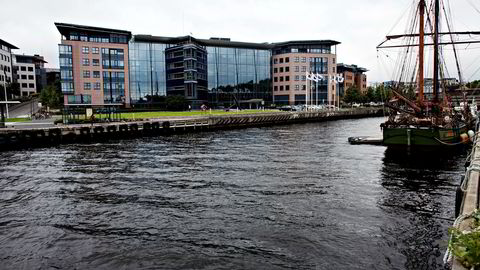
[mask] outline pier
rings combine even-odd
[[[466,170],[465,175],[462,179],[461,183],[457,190],[455,212],[456,220],[453,226],[461,231],[468,232],[472,231],[474,226],[472,215],[473,212],[479,208],[480,199],[479,195],[480,191],[479,187],[480,171],[480,140],[477,139],[480,135],[478,131],[478,124],[477,127],[477,134],[476,134],[471,153],[467,159],[465,164]],[[450,261],[452,264],[452,270],[467,270],[460,262],[447,252],[444,262]]]
[[[106,123],[98,123],[75,125],[62,125],[52,128],[30,128],[26,129],[6,128],[0,130],[0,148],[5,150],[37,146],[44,146],[61,144],[98,142],[113,139],[125,139],[146,136],[156,136],[182,133],[253,127],[258,127],[272,125],[314,122],[370,117],[383,115],[383,110],[376,108],[363,108],[361,109],[353,109],[333,111],[293,112],[283,112],[248,114],[238,114],[211,116],[211,115],[162,119],[154,119]]]

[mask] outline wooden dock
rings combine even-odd
[[[86,143],[102,141],[113,139],[125,139],[146,136],[157,136],[189,132],[211,131],[225,129],[232,129],[287,124],[313,122],[370,117],[383,115],[382,109],[374,108],[364,108],[360,109],[353,109],[333,111],[299,112],[283,112],[248,114],[211,115],[162,119],[153,119],[123,122],[101,123],[74,125],[62,125],[52,128],[30,128],[26,129],[10,128],[0,129],[0,150],[18,149],[28,147],[75,143]]]
[[[474,210],[479,209],[480,197],[479,199],[480,160],[480,139],[479,141],[480,132],[477,132],[475,138],[477,138],[474,142],[471,154],[470,155],[466,162],[466,171],[465,176],[458,191],[457,190],[456,211],[457,219],[454,225],[461,231],[472,231],[473,218],[469,217]],[[452,270],[468,270],[453,258],[452,265]]]

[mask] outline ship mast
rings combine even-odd
[[[425,8],[425,4],[424,0],[420,0],[419,5],[420,20],[419,25],[419,61],[418,82],[419,91],[418,98],[418,102],[421,107],[423,105],[424,97],[424,20]]]
[[[434,68],[433,89],[433,94],[434,100],[433,98],[434,103],[438,103],[439,81],[439,27],[439,0],[435,0],[434,27]]]

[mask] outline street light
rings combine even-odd
[[[4,66],[4,78],[3,83],[5,98],[6,104],[5,102],[6,110],[6,117],[8,120],[9,116],[8,105],[8,101],[6,87],[6,83],[7,75],[6,77],[7,68],[8,67]]]

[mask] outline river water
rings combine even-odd
[[[379,125],[384,118],[364,119],[234,130],[138,139],[87,145],[63,145],[59,147],[6,152],[0,152],[0,260],[2,269],[441,269],[447,238],[447,229],[453,223],[455,190],[467,155],[463,153],[445,155],[386,151],[386,147],[364,145],[354,146],[347,144],[347,136],[380,135]]]

